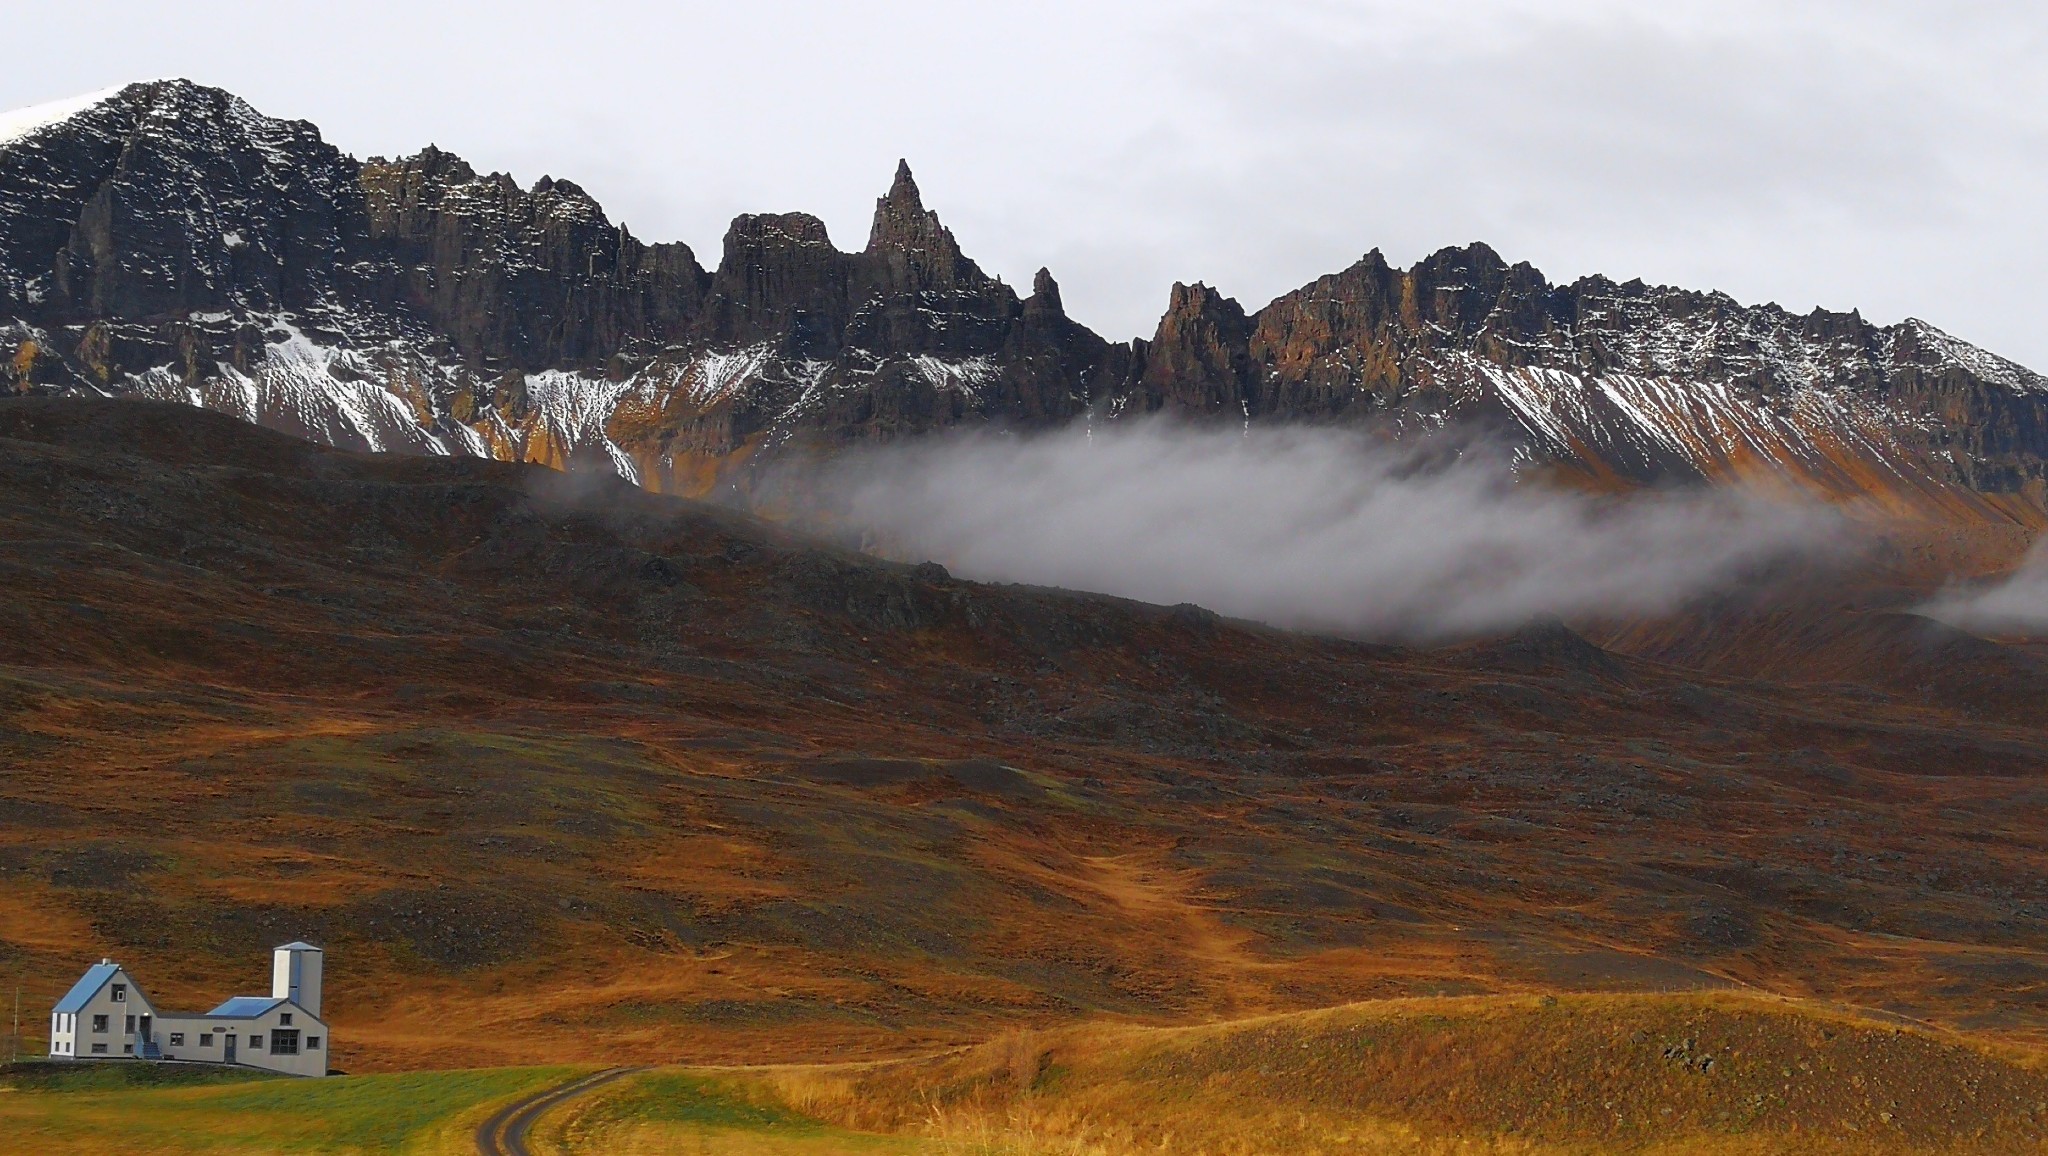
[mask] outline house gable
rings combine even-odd
[[[52,1010],[57,1013],[75,1014],[84,1008],[121,970],[119,965],[108,962],[102,962],[89,968],[84,974],[58,1002]]]

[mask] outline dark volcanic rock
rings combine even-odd
[[[1168,309],[1149,348],[1142,380],[1147,410],[1171,409],[1205,415],[1234,412],[1250,417],[1249,403],[1255,380],[1248,344],[1251,324],[1240,304],[1205,285],[1174,284]]]
[[[461,159],[431,147],[414,157],[390,163],[374,158],[360,170],[370,244],[364,254],[383,275],[372,299],[377,305],[404,310],[450,340],[461,354],[484,363],[537,369],[569,365],[599,365],[618,352],[656,348],[683,336],[702,308],[708,277],[686,244],[642,245],[623,225],[613,226],[595,201],[573,183],[544,178],[527,191],[503,173],[480,177]]]
[[[574,183],[545,177],[528,187],[433,148],[408,159],[356,161],[325,143],[312,125],[271,119],[221,91],[173,80],[136,85],[0,142],[0,391],[107,392],[189,401],[345,448],[458,453],[612,469],[652,488],[701,491],[765,450],[912,435],[968,422],[1036,426],[1166,412],[1201,420],[1347,423],[1401,436],[1463,426],[1504,435],[1524,459],[1557,463],[1607,481],[1718,478],[1766,468],[1842,495],[1880,490],[1905,503],[2009,518],[2008,495],[2048,508],[2048,380],[1915,321],[1879,328],[1857,315],[1742,306],[1728,297],[1591,277],[1562,286],[1480,244],[1443,250],[1403,272],[1376,252],[1253,313],[1207,285],[1177,286],[1153,339],[1114,346],[1068,317],[1052,274],[1040,269],[1027,299],[968,259],[901,163],[859,253],[837,250],[820,220],[803,214],[741,215],[727,233],[717,269],[707,272],[686,244],[643,244]]]
[[[788,356],[801,357],[834,351],[843,338],[852,278],[851,260],[832,245],[823,222],[807,214],[740,215],[732,224],[724,240],[723,257],[711,284],[703,335],[716,342],[738,344],[769,343]]]

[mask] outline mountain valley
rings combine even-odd
[[[801,212],[739,216],[710,267],[685,243],[642,241],[569,180],[482,174],[448,151],[359,160],[221,90],[161,80],[0,117],[0,974],[40,1016],[87,957],[118,956],[166,1007],[261,983],[248,961],[287,939],[325,945],[334,1064],[354,1074],[533,1065],[659,1065],[552,1119],[557,1150],[683,1151],[737,1120],[872,1151],[1485,1151],[2009,1151],[2043,1142],[2048,1021],[2048,641],[1936,619],[1940,600],[2024,566],[2048,517],[2048,379],[1918,320],[1889,325],[1596,276],[1561,285],[1476,243],[1398,269],[1377,252],[1253,311],[1207,285],[1175,285],[1151,337],[1112,342],[1069,316],[1049,269],[1023,294],[969,260],[901,163],[856,253]],[[1489,629],[1318,632],[1092,592],[1000,582],[819,516],[836,495],[789,487],[805,466],[890,447],[1154,428],[1254,433],[1310,427],[1429,457],[1502,452],[1518,492],[1566,494],[1593,518],[1670,495],[1758,494],[1829,512],[1854,546],[1761,556],[1706,592]],[[476,1112],[552,1074],[450,1075]],[[0,1123],[24,1119],[38,1073],[0,1072]]]

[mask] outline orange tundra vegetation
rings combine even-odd
[[[341,454],[185,407],[21,399],[0,404],[0,969],[42,1008],[89,958],[117,956],[169,1007],[240,984],[253,951],[301,937],[326,946],[337,1065],[352,1071],[560,1062],[735,1063],[903,1059],[1042,1032],[1077,1113],[1180,1087],[1191,1104],[1268,1097],[1246,1120],[1382,1118],[1546,1137],[1608,1134],[1586,1087],[1630,1088],[1612,1135],[1649,1136],[1651,1101],[1709,1131],[1728,1119],[1822,1121],[1847,1089],[1807,1104],[1749,1060],[1820,1020],[1724,996],[1540,1004],[1541,995],[1727,991],[1856,1005],[1897,1019],[1839,1037],[1953,1057],[2042,1040],[2046,678],[2034,650],[1968,636],[1905,613],[1926,591],[1914,543],[1850,576],[1795,574],[1664,621],[1560,623],[1434,650],[1316,637],[1093,595],[977,584],[836,549],[718,508],[508,463]],[[916,1097],[987,1051],[876,1069],[873,1094],[789,1102],[829,1123],[908,1129],[914,1102],[991,1121],[1015,1104],[993,1091]],[[1946,1116],[1896,1081],[1870,1092],[1910,1135],[1934,1135]],[[1498,997],[1209,1027],[1186,1026],[1423,997]],[[1296,1073],[1257,1023],[1280,1024],[1331,1066]],[[1130,1114],[1132,1136],[1164,1136],[1172,1113]],[[2027,1115],[2003,1105],[1982,1126],[2017,1137]],[[1561,1080],[1549,1100],[1514,1065]],[[2033,1068],[1999,1059],[2019,1090]]]

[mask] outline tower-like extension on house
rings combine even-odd
[[[321,1016],[323,954],[322,949],[301,941],[278,947],[274,951],[272,998],[291,999],[313,1016]]]

